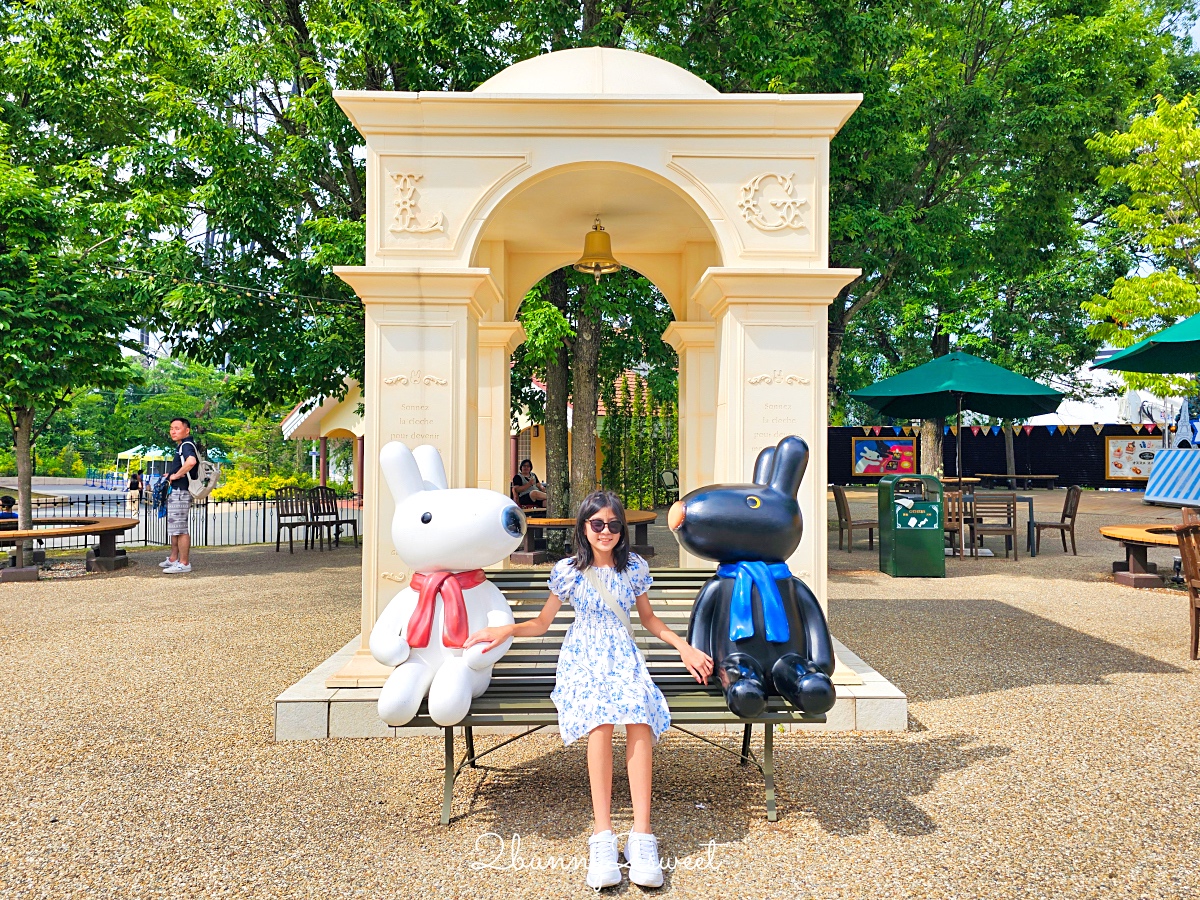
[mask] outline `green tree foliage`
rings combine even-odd
[[[645,379],[633,374],[621,379],[606,399],[601,442],[603,453],[601,474],[603,487],[616,492],[629,509],[651,509],[665,504],[668,498],[660,475],[665,470],[678,470],[677,414],[674,401],[656,399]]]
[[[23,528],[31,518],[32,446],[57,414],[80,392],[91,387],[116,387],[136,376],[122,350],[127,343],[120,338],[128,320],[127,297],[112,285],[87,274],[87,248],[79,249],[74,240],[86,234],[75,199],[41,183],[32,168],[11,165],[0,145],[0,410],[11,430],[18,478],[19,514]]]
[[[1100,171],[1100,184],[1125,192],[1125,200],[1104,211],[1110,229],[1132,243],[1138,268],[1083,306],[1100,321],[1091,328],[1093,336],[1123,348],[1200,311],[1200,132],[1195,101],[1189,94],[1174,105],[1159,95],[1153,113],[1136,117],[1126,130],[1097,135],[1089,145],[1112,162]],[[1161,396],[1190,395],[1196,389],[1192,378],[1123,373],[1130,386],[1150,389]]]
[[[602,277],[598,286],[592,276],[566,269],[566,301],[562,309],[552,300],[548,277],[534,287],[526,297],[517,315],[528,337],[517,351],[511,373],[511,391],[514,427],[519,413],[523,411],[536,423],[547,424],[546,393],[534,386],[533,379],[546,383],[547,369],[561,347],[566,351],[568,383],[575,355],[578,318],[586,303],[599,320],[600,339],[595,374],[599,400],[607,406],[623,373],[635,367],[644,369],[652,391],[663,400],[676,398],[676,353],[660,337],[673,318],[668,302],[649,280],[632,270],[627,269]],[[571,486],[571,503],[576,505],[591,488]],[[581,430],[581,416],[574,416],[576,435],[586,442],[589,436]],[[553,485],[556,472],[548,471],[548,481]],[[574,463],[572,469],[587,468],[587,463]],[[591,434],[592,446],[597,442],[594,430]],[[548,469],[554,469],[553,462],[548,458]]]
[[[1086,141],[1099,127],[1120,125],[1128,108],[1167,77],[1167,61],[1176,41],[1162,25],[1171,8],[1125,3],[1053,4],[953,2],[881,5],[866,14],[843,16],[829,9],[810,23],[834,56],[824,71],[794,87],[864,91],[863,105],[835,140],[831,154],[831,257],[836,264],[860,267],[864,273],[836,299],[830,310],[830,375],[832,396],[925,361],[958,346],[1034,377],[1068,376],[1095,351],[1079,304],[1119,274],[1127,260],[1097,252],[1087,227],[1098,209],[1094,180],[1099,162]]]
[[[1196,62],[1181,34],[1194,12],[1186,0],[1087,0],[1083,3],[994,0],[746,0],[738,3],[521,0],[423,0],[419,2],[312,0],[204,0],[181,6],[59,2],[7,5],[5,113],[48,166],[70,155],[77,182],[91,178],[113,196],[141,239],[171,234],[137,257],[139,267],[163,273],[144,293],[157,325],[194,358],[247,371],[243,402],[268,405],[343,391],[344,377],[362,375],[362,309],[329,267],[362,262],[366,185],[359,137],[331,97],[334,89],[469,90],[507,65],[541,52],[585,45],[624,46],[680,64],[725,91],[862,92],[865,98],[831,148],[830,262],[863,270],[830,309],[830,380],[835,404],[848,389],[924,360],[951,344],[980,346],[1029,375],[1066,375],[1094,346],[1078,313],[1079,300],[1106,291],[1127,260],[1108,245],[1095,247],[1092,225],[1104,202],[1094,186],[1100,158],[1089,137],[1124,127],[1128,111],[1148,96],[1195,83]]]

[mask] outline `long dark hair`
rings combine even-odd
[[[617,543],[613,550],[613,567],[618,572],[624,572],[627,566],[630,551],[625,513],[623,506],[618,496],[610,491],[595,491],[586,497],[580,507],[577,517],[574,535],[574,565],[578,570],[583,571],[592,566],[594,561],[592,547],[587,538],[587,521],[604,508],[610,508],[623,527]]]

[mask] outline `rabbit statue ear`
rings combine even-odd
[[[414,448],[412,454],[415,459],[427,490],[448,490],[448,481],[442,460],[439,451],[431,445],[425,444]]]
[[[397,506],[410,496],[424,490],[424,483],[414,455],[405,444],[393,441],[385,445],[380,452],[380,465],[394,500]]]
[[[776,447],[766,447],[760,451],[755,463],[753,473],[752,482],[757,485],[767,485],[770,481]]]
[[[787,436],[780,441],[774,451],[769,483],[772,488],[788,496],[795,497],[805,472],[809,457],[809,448],[805,441],[795,436]]]

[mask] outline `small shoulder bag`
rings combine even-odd
[[[644,663],[646,661],[644,651],[637,645],[631,621],[629,616],[605,585],[592,566],[584,570],[583,575],[596,591],[604,602],[617,616],[624,626],[638,654]]]

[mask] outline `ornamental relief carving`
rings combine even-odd
[[[421,222],[417,206],[416,184],[423,176],[411,173],[390,173],[390,177],[395,185],[393,204],[394,208],[394,216],[389,231],[395,234],[411,233],[418,234],[445,231],[445,216],[443,212],[438,212],[436,218],[431,221]]]
[[[809,384],[810,380],[801,376],[790,374],[784,375],[783,370],[777,369],[768,374],[761,374],[748,378],[748,383],[752,385],[785,384],[789,385],[802,384]]]
[[[769,171],[753,178],[741,187],[741,197],[737,206],[746,222],[762,231],[778,231],[786,229],[801,229],[806,228],[801,209],[808,204],[808,200],[798,196],[794,181],[795,173],[783,174]],[[763,201],[770,209],[764,212]]]
[[[380,577],[386,580],[401,584],[407,583],[409,579],[409,575],[406,573],[381,572]]]
[[[432,375],[424,375],[421,370],[417,369],[405,375],[399,375],[393,376],[383,379],[383,383],[387,385],[399,384],[404,385],[435,385],[444,386],[448,384],[448,380]]]

